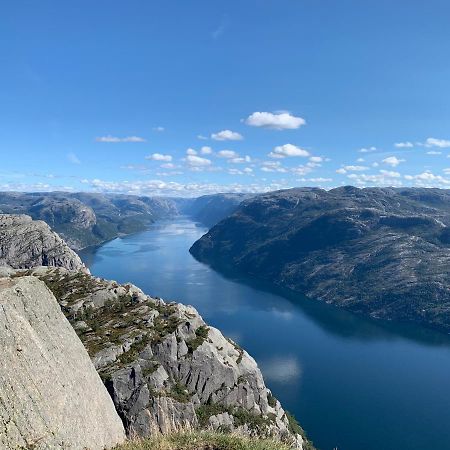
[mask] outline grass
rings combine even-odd
[[[208,336],[209,328],[203,325],[202,325],[195,330],[196,337],[192,339],[186,341],[186,344],[190,353],[192,353],[206,340]]]
[[[289,446],[278,441],[268,439],[264,439],[244,437],[236,434],[229,434],[214,432],[179,432],[167,435],[156,435],[146,439],[129,441],[115,448],[115,450],[290,450]]]

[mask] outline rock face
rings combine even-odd
[[[78,255],[68,247],[68,245],[42,221],[33,221],[30,216],[22,215],[10,215],[0,214],[0,266],[9,266],[15,268],[28,268],[38,266],[51,266],[64,267],[71,270],[77,270],[84,269],[84,265]]]
[[[156,431],[165,433],[183,428],[204,428],[234,431],[246,434],[262,436],[271,435],[302,449],[303,437],[292,432],[288,415],[266,387],[261,374],[254,360],[234,342],[225,338],[216,328],[208,327],[194,308],[175,303],[166,303],[159,299],[150,297],[131,284],[123,285],[93,277],[85,273],[52,268],[39,268],[29,271],[16,271],[14,277],[31,274],[45,282],[58,300],[64,312],[87,349],[112,398],[129,436],[148,436]]]
[[[236,212],[218,224],[192,246],[191,253],[200,260],[220,268],[230,268],[260,278],[305,294],[310,297],[377,318],[413,321],[450,331],[450,190],[409,188],[408,189],[344,187],[327,191],[313,188],[295,189],[261,195],[242,203]]]
[[[2,351],[0,362],[0,448],[6,450],[26,449],[45,450],[57,449],[78,450],[103,450],[122,442],[125,437],[122,423],[115,410],[111,399],[79,339],[62,313],[54,297],[44,284],[35,277],[0,278],[0,344]]]

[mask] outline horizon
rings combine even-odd
[[[0,44],[4,69],[1,74],[3,159],[0,175],[0,191],[42,192],[47,191],[108,193],[174,197],[190,197],[225,192],[257,193],[297,187],[334,188],[347,185],[359,187],[450,187],[450,92],[446,87],[450,65],[447,55],[450,33],[445,18],[450,14],[450,4],[437,0],[425,5],[418,1],[396,3],[384,1],[368,5],[352,0],[331,5],[323,0],[312,3],[307,1],[229,2],[224,5],[201,1],[188,5],[182,2],[136,2],[131,5],[82,2],[58,4],[49,0],[37,4],[17,2],[4,6],[0,24]]]

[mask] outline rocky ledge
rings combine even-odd
[[[50,266],[63,267],[72,270],[87,270],[78,255],[73,251],[69,247],[44,221],[33,221],[28,215],[14,215],[0,214],[0,266],[8,266],[19,269],[40,266]]]
[[[300,429],[267,388],[255,361],[239,345],[223,336],[220,331],[207,325],[194,308],[148,296],[132,284],[121,285],[113,281],[107,281],[82,272],[71,272],[61,268],[37,268],[30,270],[15,271],[8,276],[13,279],[24,276],[34,276],[45,282],[52,292],[89,353],[112,398],[129,436],[148,436],[157,431],[165,433],[181,429],[205,429],[237,432],[245,435],[274,437],[300,449],[305,445]]]

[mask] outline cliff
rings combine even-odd
[[[42,221],[33,221],[30,216],[22,215],[10,215],[0,214],[0,266],[9,266],[15,268],[27,268],[44,265],[49,266],[64,267],[71,270],[85,270],[83,263],[77,254],[69,248],[67,244]]]
[[[58,268],[37,268],[26,271],[15,271],[13,276],[17,279],[23,276],[32,276],[44,281],[54,294],[75,330],[88,351],[112,398],[129,436],[149,436],[157,432],[169,433],[181,429],[202,429],[232,431],[251,436],[270,436],[302,449],[303,438],[292,426],[289,417],[265,385],[261,373],[253,359],[233,341],[224,337],[219,330],[207,325],[193,307],[170,303],[148,296],[131,284],[120,285],[116,282],[103,280],[81,272],[73,272]]]
[[[0,362],[0,448],[6,450],[29,449],[42,450],[58,449],[84,450],[102,450],[123,442],[125,437],[123,427],[110,398],[84,348],[71,326],[62,313],[54,297],[44,284],[35,277],[0,278],[0,344],[2,351]]]
[[[332,304],[376,318],[417,322],[450,332],[450,190],[409,188],[410,189],[344,187],[327,191],[315,188],[303,188],[268,193],[243,202],[233,214],[218,224],[192,246],[191,252],[195,257],[216,267],[235,270],[305,294],[311,298]]]

